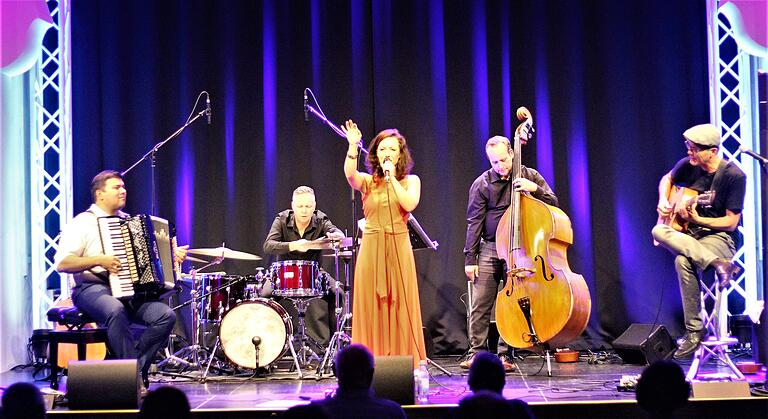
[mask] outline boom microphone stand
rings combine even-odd
[[[338,126],[327,118],[310,88],[305,88],[303,96],[304,114],[305,121],[308,121],[309,112],[330,128],[340,137],[346,140],[346,136]],[[357,224],[357,207],[354,187],[350,187],[350,198],[352,213],[352,236],[354,241],[351,247],[352,253],[352,257],[350,261],[345,261],[346,266],[349,270],[351,264],[351,271],[354,272],[354,268],[357,252],[357,245],[356,241],[358,240],[359,228]],[[369,151],[361,144],[357,145],[362,154],[368,155]],[[308,93],[317,105],[317,108],[308,103]],[[346,293],[349,294],[350,289],[349,276],[347,276]],[[356,170],[359,170],[359,163],[361,159],[360,156],[356,161]],[[344,315],[346,320],[351,319],[351,312]],[[350,322],[344,322],[344,326],[350,326]],[[344,302],[349,305],[348,296]],[[339,281],[338,272],[337,274],[335,280]],[[338,347],[334,348],[338,350],[342,348]],[[338,269],[338,259],[336,265]],[[321,366],[323,368],[324,362]]]
[[[127,169],[120,173],[123,177],[142,162],[149,159],[151,163],[151,215],[157,215],[156,208],[156,178],[155,174],[156,164],[156,155],[160,148],[168,142],[179,135],[190,125],[203,116],[207,116],[208,124],[211,124],[211,116],[210,97],[207,91],[202,91],[198,96],[192,112],[185,123],[168,137],[156,144],[137,161]],[[192,116],[203,94],[206,94],[206,109],[199,112],[193,117]]]

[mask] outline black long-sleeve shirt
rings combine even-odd
[[[465,258],[465,265],[476,265],[480,241],[495,242],[496,230],[500,219],[510,204],[512,188],[511,179],[503,180],[493,169],[489,169],[477,178],[470,187],[467,211],[467,230],[464,250]],[[538,186],[537,191],[530,193],[533,197],[553,206],[558,206],[558,200],[554,193],[545,180],[536,170],[522,166],[521,171],[522,177],[532,181]]]
[[[265,253],[278,255],[277,260],[311,260],[320,263],[321,254],[321,250],[309,250],[306,252],[289,252],[289,242],[295,241],[300,239],[313,240],[326,236],[330,232],[340,231],[331,221],[326,214],[316,209],[303,235],[300,235],[298,229],[295,224],[294,211],[289,209],[279,213],[274,220],[268,235],[263,245],[263,249]]]

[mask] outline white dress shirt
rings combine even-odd
[[[62,231],[59,242],[59,246],[54,258],[54,266],[58,271],[60,262],[67,256],[88,257],[102,255],[103,249],[96,218],[105,217],[110,215],[93,203],[89,209],[79,214],[70,221]],[[96,266],[88,270],[73,274],[68,274],[70,288],[78,286],[84,282],[90,282],[109,283],[103,279],[108,277],[107,270],[100,266]],[[125,218],[128,214],[119,210],[116,215]]]

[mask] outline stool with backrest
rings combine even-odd
[[[59,343],[73,344],[77,345],[77,360],[86,360],[86,358],[103,359],[106,352],[106,343],[108,342],[107,329],[102,327],[94,327],[94,321],[70,303],[68,307],[53,307],[47,311],[47,320],[65,327],[59,330],[53,329],[49,335],[49,361],[51,365],[51,388],[58,389],[58,378],[60,357],[64,359],[64,354],[60,354]]]
[[[723,293],[719,282],[717,278],[708,286],[701,275],[699,279],[701,292],[702,315],[707,337],[703,339],[700,346],[695,353],[686,377],[688,381],[692,381],[698,377],[701,365],[707,362],[710,358],[714,357],[726,365],[739,380],[744,380],[744,376],[733,363],[727,352],[729,346],[739,344],[736,338],[728,336],[722,336],[719,321]],[[708,303],[712,309],[708,311]]]

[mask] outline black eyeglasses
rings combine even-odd
[[[708,150],[713,147],[705,148],[703,148],[700,146],[685,139],[684,143],[686,148],[694,153],[699,152],[706,150]]]

